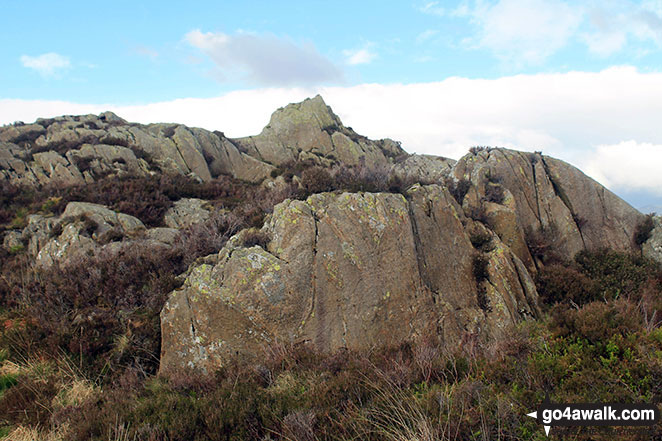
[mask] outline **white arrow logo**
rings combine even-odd
[[[537,418],[537,411],[536,411],[526,414],[527,416],[538,419]],[[550,433],[551,426],[549,426],[545,425],[544,428],[547,437],[548,435],[549,437],[549,431]]]

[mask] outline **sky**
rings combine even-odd
[[[346,125],[371,138],[389,137],[401,141],[406,151],[459,158],[475,145],[501,146],[551,155],[572,163],[641,210],[662,208],[662,0],[551,0],[359,1],[251,1],[139,2],[25,1],[5,0],[0,7],[0,124],[66,114],[99,113],[108,109],[134,122],[176,122],[223,132],[230,137],[258,134],[275,109],[320,93]]]

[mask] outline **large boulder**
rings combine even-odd
[[[413,155],[402,155],[402,160],[395,163],[393,167],[393,172],[398,176],[406,180],[416,180],[423,183],[443,183],[452,173],[453,168],[457,161],[447,158],[437,156],[412,154]]]
[[[444,344],[457,344],[468,332],[484,338],[495,337],[524,318],[537,314],[537,292],[522,262],[494,235],[494,249],[486,255],[489,275],[478,284],[473,275],[473,260],[479,252],[473,248],[467,228],[473,225],[445,188],[414,186],[407,198],[397,194],[317,194],[304,201],[287,200],[277,206],[260,234],[270,239],[261,246],[243,246],[255,232],[247,229],[231,239],[224,249],[189,269],[183,287],[173,292],[162,312],[162,372],[168,372],[183,367],[213,370],[237,353],[255,357],[263,346],[280,341],[310,345],[319,351],[333,351],[341,348],[364,349],[403,342],[425,335],[437,335]],[[489,299],[481,303],[481,294]]]
[[[184,228],[194,224],[203,222],[209,219],[211,215],[211,211],[206,207],[207,201],[195,198],[184,198],[174,202],[173,206],[168,209],[164,216],[164,221],[167,227],[177,229]]]

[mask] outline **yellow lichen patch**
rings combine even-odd
[[[341,246],[343,253],[344,258],[350,260],[354,265],[358,267],[362,264],[360,260],[356,254],[354,249],[352,245],[346,242],[342,242]]]
[[[340,274],[339,273],[339,268],[336,262],[332,260],[328,260],[324,262],[324,266],[326,270],[327,275],[332,282],[340,289],[343,287],[343,282]]]

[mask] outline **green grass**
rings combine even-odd
[[[7,374],[9,375],[4,375],[0,376],[0,399],[6,390],[7,390],[18,383],[18,379],[15,375]]]

